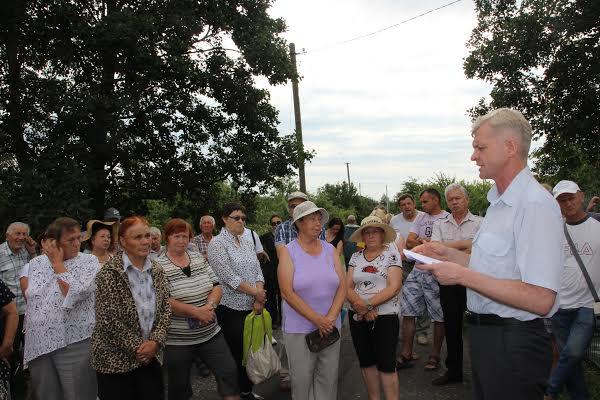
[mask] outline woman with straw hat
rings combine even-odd
[[[369,399],[379,399],[381,381],[386,400],[397,400],[399,396],[398,381],[395,358],[399,326],[398,314],[399,310],[398,294],[402,284],[401,258],[397,248],[393,243],[396,238],[396,232],[376,216],[368,216],[362,220],[360,228],[348,239],[355,242],[361,241],[365,243],[365,248],[353,254],[350,260],[347,278],[347,297],[352,307],[349,316],[351,335],[367,390]]]
[[[340,313],[346,294],[344,274],[340,260],[333,246],[324,240],[319,239],[323,225],[328,221],[329,216],[326,210],[318,207],[311,201],[305,201],[295,207],[292,222],[298,231],[298,237],[282,248],[279,256],[278,277],[283,303],[283,330],[290,371],[292,397],[296,400],[335,400],[337,396],[337,389],[340,343],[336,334],[341,327]],[[325,344],[318,349],[309,350],[307,339],[312,337],[320,336]]]
[[[82,243],[86,244],[89,249],[89,252],[97,257],[101,266],[102,266],[112,258],[114,254],[108,250],[114,247],[113,244],[116,240],[118,232],[118,223],[111,221],[89,220],[86,225],[86,230],[82,235]]]

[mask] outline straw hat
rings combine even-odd
[[[321,223],[326,224],[329,219],[329,215],[327,211],[323,208],[318,207],[311,201],[304,201],[295,207],[293,213],[293,224],[299,219],[307,215],[317,212],[321,212]]]
[[[105,227],[111,231],[111,236],[112,236],[111,240],[114,241],[118,233],[118,229],[119,223],[116,221],[107,221],[93,220],[89,220],[86,225],[86,231],[82,233],[81,241],[83,242],[87,241],[91,238],[95,225],[101,225]]]
[[[350,236],[349,240],[353,242],[359,242],[363,241],[362,236],[362,230],[373,227],[382,229],[384,232],[384,238],[383,242],[388,243],[393,242],[396,238],[396,231],[387,224],[383,223],[381,219],[376,216],[372,215],[364,218],[361,222],[361,226]]]

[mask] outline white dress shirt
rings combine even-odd
[[[562,249],[563,233],[561,212],[557,202],[533,177],[528,167],[525,167],[513,180],[503,194],[499,194],[495,184],[487,194],[490,205],[480,228],[473,241],[472,253],[469,266],[474,270],[498,279],[517,280],[559,292],[564,262],[564,255]],[[539,318],[539,315],[498,303],[468,288],[467,293],[469,310],[476,313],[497,315],[506,318],[510,317],[525,321]],[[552,316],[558,307],[558,296],[548,316]]]

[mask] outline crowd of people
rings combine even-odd
[[[302,191],[288,194],[288,219],[274,213],[269,219],[270,231],[260,236],[246,226],[247,210],[238,201],[225,204],[218,218],[222,228],[216,235],[217,218],[206,214],[200,219],[197,237],[188,221],[173,217],[162,228],[152,227],[142,215],[123,218],[113,207],[100,219],[87,221],[83,233],[81,222],[68,217],[56,218],[36,241],[31,238],[27,223],[12,222],[0,247],[0,400],[9,399],[26,367],[35,399],[66,400],[160,399],[181,400],[192,397],[191,370],[193,363],[211,372],[223,399],[260,399],[246,370],[243,340],[244,324],[249,313],[270,312],[274,329],[281,328],[286,358],[280,373],[281,390],[291,390],[294,400],[337,399],[341,327],[346,318],[369,400],[400,398],[398,371],[420,363],[413,350],[415,336],[420,344],[429,343],[428,332],[432,326],[431,352],[423,364],[424,371],[441,370],[441,347],[446,340],[445,371],[432,379],[433,386],[463,382],[463,324],[467,320],[474,399],[555,399],[565,387],[571,399],[589,399],[581,363],[595,329],[594,303],[600,304],[600,215],[590,212],[600,201],[597,196],[584,208],[584,193],[575,182],[564,180],[546,190],[526,167],[532,128],[519,112],[500,108],[478,119],[472,127],[474,161],[481,177],[496,182],[488,194],[490,205],[484,218],[469,212],[469,193],[460,184],[450,184],[443,192],[449,211],[442,209],[442,193],[431,187],[419,193],[418,201],[408,193],[398,196],[399,215],[393,216],[380,206],[359,223],[351,214],[345,224],[314,203]]]

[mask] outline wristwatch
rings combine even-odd
[[[368,300],[366,301],[367,309],[369,312],[372,311],[374,307],[373,306],[370,301],[371,300]]]
[[[213,310],[217,308],[218,304],[217,304],[213,301],[207,301],[207,304],[210,304],[212,306]]]

